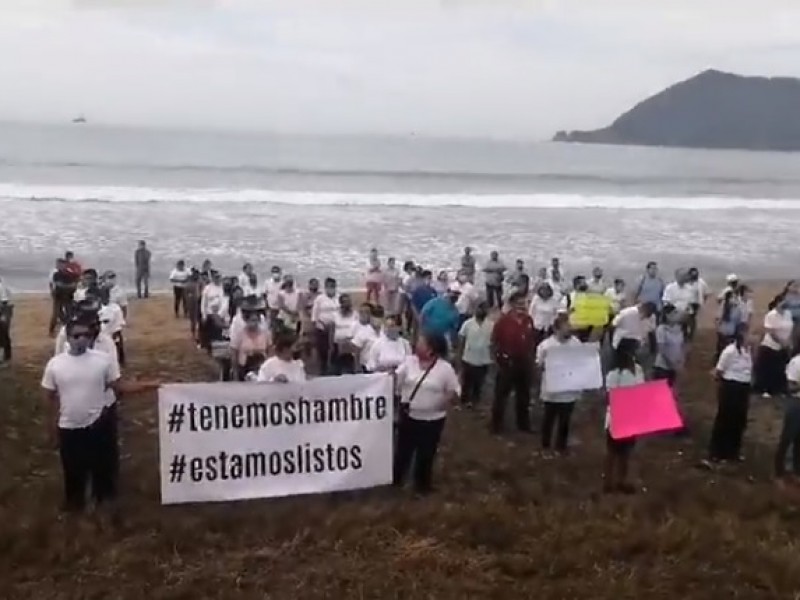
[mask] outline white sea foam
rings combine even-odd
[[[457,206],[480,208],[598,208],[621,209],[722,210],[738,209],[761,210],[800,210],[800,202],[796,199],[769,199],[716,196],[666,197],[562,194],[452,194],[367,193],[307,192],[261,189],[203,188],[167,188],[104,186],[44,185],[21,183],[0,183],[0,201],[44,200],[76,202],[211,202],[268,203],[306,206],[367,205],[432,207]]]

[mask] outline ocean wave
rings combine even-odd
[[[258,203],[309,206],[400,206],[431,207],[576,209],[580,208],[688,210],[800,210],[800,201],[796,199],[747,198],[720,196],[673,197],[632,195],[628,196],[544,193],[534,194],[452,194],[302,192],[262,189],[204,188],[164,188],[108,186],[44,185],[18,183],[0,183],[0,201],[116,202],[165,202]]]

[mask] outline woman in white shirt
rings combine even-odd
[[[747,339],[747,328],[741,323],[736,329],[733,340],[721,353],[715,369],[715,374],[718,381],[718,408],[711,435],[708,464],[730,461],[742,462],[741,449],[743,435],[747,424],[753,367],[753,362],[750,345]]]
[[[279,318],[283,324],[283,326],[299,335],[301,326],[300,311],[301,306],[300,301],[300,294],[295,285],[294,278],[290,275],[286,275],[280,291],[278,297]]]
[[[446,359],[448,345],[445,337],[421,333],[414,355],[406,359],[396,372],[396,389],[400,399],[400,417],[394,466],[393,486],[402,486],[413,461],[414,464],[413,476],[415,490],[422,495],[432,491],[432,469],[448,410],[458,399],[461,391],[458,377],[452,366]]]
[[[784,393],[786,386],[785,371],[792,339],[793,322],[791,313],[786,307],[782,293],[769,304],[769,310],[764,319],[764,335],[759,349],[755,367],[755,389],[767,398]]]
[[[390,315],[385,319],[382,332],[371,346],[369,351],[366,368],[368,372],[394,372],[412,353],[410,343],[400,335],[401,327],[399,315]]]
[[[120,366],[125,367],[125,350],[123,332],[126,322],[121,307],[110,300],[110,294],[108,289],[103,289],[100,296],[101,304],[98,312],[98,316],[101,332],[109,337],[113,340],[116,347],[118,361]]]
[[[342,294],[339,298],[339,309],[334,313],[331,358],[334,375],[354,374],[356,369],[355,351],[352,346],[352,340],[358,320],[358,316],[352,305],[352,300],[349,294]]]
[[[314,329],[314,339],[320,373],[323,376],[331,374],[331,349],[335,315],[339,309],[339,298],[337,292],[337,283],[335,279],[326,278],[324,282],[324,292],[315,298],[311,310],[311,319]]]
[[[603,490],[607,493],[616,493],[631,494],[636,492],[636,488],[628,482],[629,464],[630,456],[636,443],[636,437],[617,439],[611,437],[611,415],[609,402],[606,412],[605,422],[606,436],[606,454],[604,470],[604,483]],[[606,376],[605,385],[607,392],[615,388],[632,387],[644,383],[645,379],[644,372],[641,366],[636,362],[637,344],[633,339],[623,339],[617,347],[614,354],[614,364]]]
[[[568,443],[571,419],[575,404],[580,396],[580,392],[571,392],[549,393],[542,388],[540,395],[544,409],[542,432],[542,457],[551,458],[550,452],[552,445],[553,434],[556,434],[555,449],[559,455],[566,455],[568,451]],[[541,343],[536,350],[536,363],[540,370],[542,382],[547,360],[548,352],[553,348],[565,345],[581,345],[580,341],[573,336],[569,321],[569,315],[565,313],[559,313],[553,325],[553,334]]]
[[[235,319],[241,319],[241,325],[235,328],[232,323],[229,334],[230,340],[232,377],[233,381],[245,381],[249,375],[258,372],[261,366],[265,361],[270,343],[269,329],[265,326],[267,322],[264,316],[266,309],[264,300],[255,296],[250,296],[243,301]]]
[[[201,298],[200,312],[201,322],[202,344],[208,353],[211,354],[211,342],[220,338],[223,330],[227,325],[229,318],[229,299],[224,290],[220,274],[216,270],[210,273],[211,281],[204,287]]]
[[[265,361],[259,370],[256,380],[260,382],[283,383],[301,383],[306,381],[306,373],[304,364],[300,357],[301,353],[297,348],[297,338],[291,332],[284,332],[276,336],[274,343],[275,355]]]
[[[372,346],[377,340],[379,336],[384,315],[384,309],[380,306],[374,306],[368,303],[364,303],[359,309],[358,320],[353,329],[352,337],[350,341],[356,360],[357,364],[362,372],[368,372],[369,358],[369,354]]]
[[[171,284],[173,288],[173,307],[175,319],[179,318],[179,314],[181,307],[185,319],[188,315],[185,291],[191,275],[191,271],[187,268],[184,260],[178,260],[175,267],[171,272],[169,278]]]
[[[533,321],[535,332],[537,345],[551,335],[553,324],[559,312],[562,308],[561,302],[555,297],[553,289],[548,282],[543,282],[538,287],[532,298],[529,309],[529,313]]]

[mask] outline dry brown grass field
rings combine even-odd
[[[770,462],[781,414],[776,403],[754,398],[747,435],[747,462],[734,470],[710,473],[698,469],[715,409],[715,392],[709,373],[714,341],[707,322],[691,352],[690,366],[681,385],[681,401],[691,428],[690,437],[649,439],[637,446],[632,465],[644,491],[635,497],[606,497],[600,494],[603,452],[602,406],[586,400],[577,412],[572,457],[546,462],[537,457],[538,436],[489,436],[485,411],[456,411],[449,418],[436,470],[437,493],[426,499],[385,489],[354,493],[233,503],[162,507],[159,498],[156,395],[127,396],[121,409],[123,525],[113,529],[89,516],[76,522],[62,520],[57,509],[62,495],[57,452],[48,445],[38,381],[53,344],[46,336],[47,300],[31,298],[18,302],[15,329],[17,355],[12,367],[0,370],[0,599],[232,599],[401,598],[450,600],[476,598],[557,600],[600,599],[800,599],[800,512],[795,495],[778,492],[770,480]],[[212,380],[214,366],[191,344],[185,322],[172,319],[167,297],[132,304],[128,376],[177,381]],[[758,301],[762,309],[769,291],[762,288]]]

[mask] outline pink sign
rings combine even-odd
[[[672,391],[665,380],[657,380],[635,386],[614,388],[609,391],[610,399],[610,431],[613,439],[625,439],[631,437],[677,430],[684,426]]]

